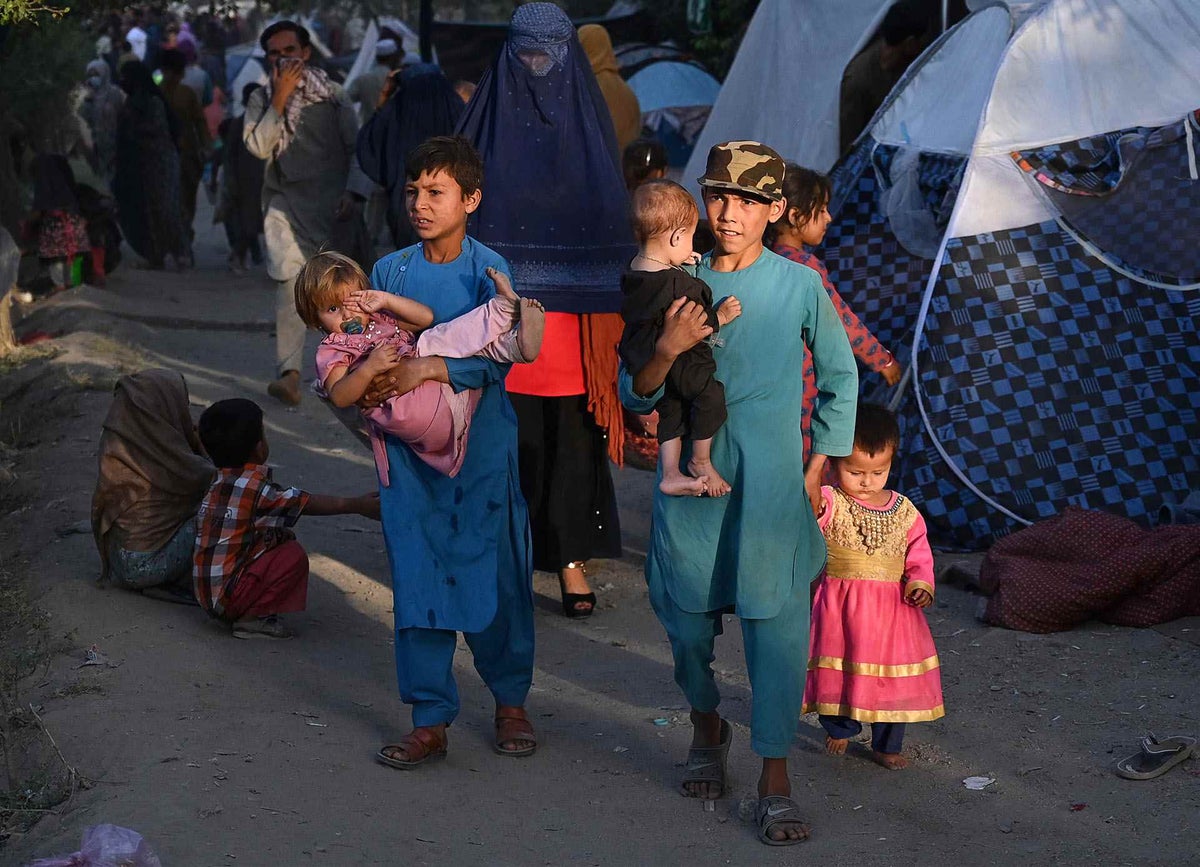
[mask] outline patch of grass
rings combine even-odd
[[[0,570],[0,750],[3,754],[4,789],[0,789],[0,840],[29,827],[43,814],[70,797],[81,781],[77,771],[63,760],[36,709],[23,700],[23,683],[50,658],[48,617],[32,600],[23,582],[7,570]]]
[[[50,342],[44,342],[25,346],[21,346],[11,352],[4,354],[0,354],[0,375],[7,374],[33,361],[53,358],[61,354],[63,350]]]

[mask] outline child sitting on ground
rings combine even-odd
[[[303,322],[326,333],[316,353],[317,376],[326,395],[335,406],[348,407],[360,401],[374,377],[396,365],[399,359],[412,356],[462,358],[478,355],[500,362],[532,362],[540,352],[545,320],[544,308],[537,300],[517,297],[507,276],[491,267],[485,271],[496,287],[496,297],[453,320],[431,327],[434,315],[430,307],[406,297],[372,289],[366,275],[353,259],[333,251],[314,255],[301,270],[295,282],[295,306]],[[412,391],[392,397],[380,405],[362,411],[369,423],[380,483],[388,486],[388,459],[380,432],[390,433],[408,444],[420,459],[451,478],[457,475],[465,457],[470,421],[481,392],[475,388],[456,393],[448,383],[427,382]]]
[[[826,749],[830,755],[844,755],[850,738],[860,733],[864,722],[872,723],[873,759],[887,769],[898,770],[908,766],[901,753],[905,723],[934,720],[944,715],[939,662],[929,627],[922,610],[932,604],[934,591],[933,559],[922,516],[907,498],[885,488],[899,441],[899,429],[894,415],[883,407],[865,403],[858,406],[853,452],[849,456],[831,459],[838,485],[822,487],[822,511],[818,519],[829,549],[826,570],[817,587],[812,611],[809,664],[802,712],[816,712],[827,734]]]
[[[290,529],[302,515],[356,514],[378,520],[380,516],[378,493],[346,498],[310,493],[295,487],[283,488],[272,481],[270,470],[264,465],[269,455],[261,407],[248,399],[226,399],[213,404],[199,416],[198,438],[219,472],[197,512],[197,528],[193,559],[194,590],[197,601],[211,615],[230,623],[236,638],[289,638],[292,634],[277,615],[305,610],[309,566],[307,555]]]
[[[667,180],[650,180],[636,189],[632,198],[632,220],[639,251],[622,279],[624,331],[618,350],[629,372],[634,376],[654,357],[656,342],[661,334],[666,310],[676,298],[685,298],[703,305],[714,333],[741,315],[741,303],[731,295],[714,308],[711,289],[680,266],[694,261],[692,241],[700,215],[692,196],[682,186]],[[727,418],[723,386],[715,377],[716,365],[710,344],[704,340],[676,358],[666,378],[664,395],[655,407],[659,414],[657,433],[662,471],[659,489],[666,495],[723,496],[732,489],[711,464],[711,439]],[[681,469],[682,437],[687,436],[693,443],[687,474]]]

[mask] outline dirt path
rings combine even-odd
[[[237,642],[195,610],[95,586],[98,562],[89,536],[69,531],[88,516],[98,434],[113,378],[127,368],[162,365],[185,373],[196,410],[219,397],[246,396],[264,405],[277,478],[323,492],[352,493],[374,486],[370,457],[315,400],[287,412],[264,395],[263,382],[271,367],[271,293],[263,275],[234,278],[224,271],[217,234],[204,233],[198,270],[181,276],[119,270],[105,292],[84,287],[43,306],[23,327],[71,330],[66,354],[37,368],[55,371],[62,393],[18,395],[0,408],[0,439],[22,441],[14,470],[24,505],[0,524],[0,563],[28,579],[62,641],[61,652],[25,688],[68,760],[97,784],[0,847],[0,864],[75,850],[83,827],[109,821],[144,833],[165,865],[390,864],[741,864],[766,862],[885,866],[914,857],[933,865],[1089,864],[1172,865],[1195,863],[1200,802],[1200,762],[1192,761],[1154,783],[1125,783],[1109,771],[1144,732],[1200,734],[1196,676],[1200,669],[1200,621],[1141,631],[1096,625],[1049,637],[984,628],[973,617],[978,598],[961,588],[943,587],[930,617],[942,658],[948,717],[909,729],[910,771],[889,774],[856,755],[842,761],[824,757],[815,718],[801,720],[793,756],[794,788],[816,831],[810,843],[787,850],[766,850],[739,816],[739,801],[752,793],[757,771],[748,747],[749,697],[736,622],[717,647],[727,715],[736,723],[731,761],[733,793],[710,812],[674,792],[690,734],[664,636],[649,609],[640,570],[649,524],[650,475],[628,469],[618,474],[627,556],[594,568],[602,605],[590,622],[568,622],[557,614],[557,587],[550,575],[537,574],[538,666],[529,705],[542,745],[532,759],[506,760],[490,751],[491,703],[464,650],[456,661],[464,704],[445,763],[407,774],[376,765],[371,754],[409,726],[396,692],[391,643],[391,596],[378,526],[357,518],[305,519],[297,533],[313,556],[309,611],[291,619],[301,635],[288,643]],[[985,773],[998,779],[987,791],[966,791],[962,778]],[[114,665],[78,667],[94,643]]]

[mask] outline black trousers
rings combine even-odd
[[[622,556],[619,521],[607,450],[606,435],[587,410],[585,395],[549,398],[509,393],[518,421],[518,455],[521,490],[528,504],[535,570],[558,572],[569,562]]]

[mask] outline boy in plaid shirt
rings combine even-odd
[[[203,412],[198,424],[200,440],[219,472],[198,511],[193,573],[195,594],[199,603],[212,615],[232,624],[235,638],[289,638],[292,634],[276,615],[305,610],[309,567],[306,553],[290,529],[302,515],[356,514],[379,520],[379,500],[376,492],[348,498],[309,493],[295,487],[284,488],[271,481],[269,468],[264,465],[269,455],[261,407],[246,398],[218,401]]]

